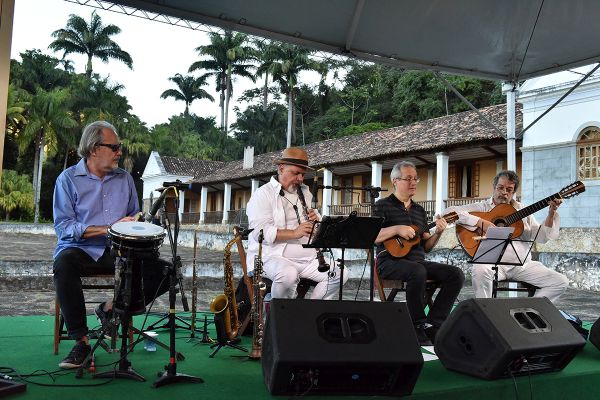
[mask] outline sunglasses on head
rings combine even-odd
[[[110,148],[113,152],[116,152],[122,149],[122,143],[114,144],[99,143],[97,146],[101,146]]]

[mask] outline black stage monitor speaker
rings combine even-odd
[[[494,379],[512,376],[555,371],[563,369],[587,343],[547,298],[524,298],[469,299],[460,303],[442,326],[436,336],[435,350],[442,363],[446,368],[485,379]]]
[[[600,350],[600,317],[599,319],[595,321],[590,330],[589,337],[590,342],[598,349]]]
[[[409,395],[413,389],[424,362],[407,308],[406,303],[382,302],[336,301],[287,299],[273,299],[271,303],[265,329],[262,350],[262,367],[265,383],[271,394],[368,394]]]

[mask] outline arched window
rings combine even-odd
[[[600,179],[600,128],[591,126],[584,129],[579,136],[577,143],[577,153],[578,179],[586,180],[595,179]]]

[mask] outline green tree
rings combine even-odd
[[[237,121],[232,126],[235,130],[235,137],[245,146],[254,146],[256,154],[275,151],[285,146],[284,137],[280,134],[285,130],[286,124],[286,111],[284,106],[276,103],[270,103],[266,111],[260,105],[251,105],[242,113],[236,107],[237,117]]]
[[[274,61],[271,65],[270,70],[274,80],[278,82],[283,93],[287,94],[288,102],[287,142],[286,143],[287,148],[291,146],[293,131],[294,90],[298,82],[298,77],[301,71],[318,71],[319,68],[318,63],[310,58],[311,51],[299,46],[283,43],[276,46],[273,50],[273,57]]]
[[[105,26],[95,11],[92,11],[89,25],[82,17],[72,14],[70,15],[65,28],[59,29],[53,32],[52,37],[56,39],[49,45],[49,48],[55,51],[63,51],[63,58],[67,55],[72,53],[83,54],[87,56],[86,75],[91,78],[92,72],[92,59],[97,58],[107,64],[110,59],[114,59],[122,62],[132,69],[132,61],[131,56],[118,45],[111,37],[120,33],[121,29],[118,26],[111,24]]]
[[[210,40],[210,44],[197,47],[196,50],[200,56],[209,58],[194,62],[190,67],[188,72],[192,72],[198,70],[204,70],[208,71],[206,75],[215,77],[217,91],[220,92],[221,126],[224,132],[228,132],[228,118],[229,102],[233,92],[232,77],[236,76],[249,78],[253,83],[256,79],[250,71],[255,67],[248,62],[253,59],[254,51],[251,47],[246,45],[248,39],[245,34],[226,31],[224,35],[214,32],[209,33]]]
[[[206,80],[209,75],[203,75],[199,77],[187,76],[183,76],[180,74],[176,74],[175,76],[168,78],[177,85],[177,89],[168,89],[163,92],[160,97],[164,99],[172,97],[176,100],[185,101],[185,115],[189,115],[189,107],[194,100],[207,99],[211,101],[215,101],[213,97],[201,88],[207,84]]]
[[[35,206],[34,223],[39,222],[39,204],[42,180],[42,173],[45,153],[54,154],[57,150],[58,137],[69,134],[69,130],[77,125],[76,121],[71,117],[68,107],[69,93],[67,89],[56,89],[48,93],[40,88],[32,100],[27,124],[18,138],[20,152],[24,153],[32,144],[35,149],[35,154],[33,175],[34,189],[34,202]]]
[[[15,87],[12,83],[8,88],[6,119],[6,131],[10,134],[15,135],[22,127],[26,122],[25,113],[30,103],[30,96],[24,91]]]
[[[33,188],[28,176],[24,175],[19,175],[16,171],[10,170],[4,170],[0,190],[0,208],[5,214],[5,220],[10,221],[10,214],[17,209],[30,213],[33,209]]]

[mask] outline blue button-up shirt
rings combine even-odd
[[[127,216],[132,216],[139,212],[138,198],[132,176],[123,169],[118,168],[101,179],[89,172],[84,158],[79,163],[63,171],[57,179],[54,190],[53,207],[54,226],[58,239],[54,254],[55,258],[64,248],[77,247],[83,250],[95,260],[100,258],[108,245],[107,236],[103,235],[84,239],[83,235],[88,226],[108,226]]]

